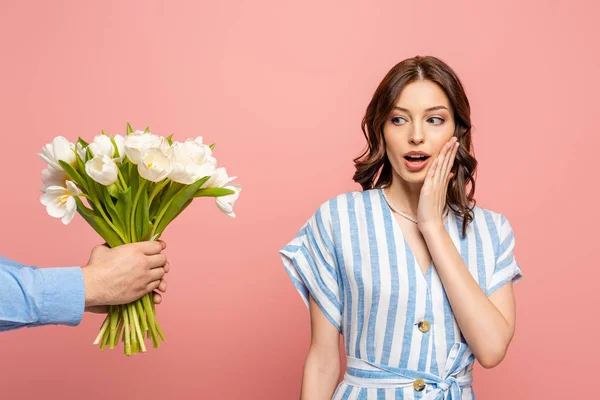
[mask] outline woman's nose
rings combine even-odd
[[[414,126],[410,133],[409,139],[410,143],[415,144],[419,144],[423,142],[424,140],[424,136],[422,128],[418,126]]]

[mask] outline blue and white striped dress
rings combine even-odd
[[[309,292],[330,322],[343,334],[347,359],[347,368],[344,378],[335,391],[334,399],[475,399],[471,384],[474,357],[459,329],[440,279],[434,267],[423,274],[379,188],[366,191],[345,193],[323,203],[290,243],[279,251],[284,265],[294,284],[308,306]],[[473,277],[488,296],[504,284],[521,279],[521,270],[513,255],[514,237],[510,223],[503,215],[475,206],[473,222],[468,225],[466,237],[462,237],[462,217],[451,211],[444,225]],[[421,321],[428,321],[430,329],[423,333]]]

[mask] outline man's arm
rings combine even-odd
[[[105,305],[126,304],[156,289],[165,292],[166,284],[163,278],[169,267],[166,257],[161,252],[167,246],[163,241],[143,242],[125,245],[110,249],[105,246],[95,246],[86,267],[42,268],[25,266],[0,256],[0,331],[29,327],[56,324],[75,326],[80,323],[85,309]],[[160,302],[160,295],[156,294],[153,299],[156,303]]]
[[[0,332],[17,328],[56,324],[75,326],[79,324],[83,315],[85,303],[84,281],[82,271],[80,267],[54,268],[40,268],[25,266],[0,257]]]

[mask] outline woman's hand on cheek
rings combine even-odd
[[[443,214],[446,204],[447,187],[449,182],[453,175],[450,171],[452,169],[459,144],[456,137],[452,137],[442,148],[438,156],[431,164],[420,193],[417,217],[419,231],[422,231],[443,227]]]

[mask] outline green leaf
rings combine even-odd
[[[152,222],[154,222],[160,209],[160,204],[164,196],[166,191],[163,191],[155,197],[153,201],[150,206],[149,213],[151,223]]]
[[[78,141],[83,147],[87,147],[89,144],[84,140],[80,137],[79,136]]]
[[[162,210],[166,205],[166,203],[170,201],[176,193],[180,191],[181,189],[185,187],[185,185],[175,182],[171,182],[169,186],[166,191],[163,190],[164,194],[161,195],[160,204],[159,209]],[[157,201],[155,200],[154,199],[153,203]]]
[[[87,187],[86,182],[78,172],[69,164],[59,159],[59,163],[66,173],[68,178],[73,181],[81,188],[87,191]]]
[[[165,194],[168,190],[168,185],[173,184],[168,178],[163,181],[155,184],[151,192],[151,196],[154,195],[154,198],[149,198],[150,205],[150,209],[149,213],[150,217],[150,221],[154,221],[157,213],[160,208],[161,201]]]
[[[78,173],[79,173],[82,179],[84,186],[81,187],[81,188],[85,194],[89,194],[90,178],[85,171],[85,165],[79,154],[76,154],[77,164]]]
[[[129,223],[131,216],[131,202],[132,204],[131,188],[127,188],[127,189],[120,193],[116,205],[116,209],[120,217],[124,222],[124,234],[127,238],[131,238]]]
[[[86,150],[86,162],[94,158],[94,154],[93,153],[89,147],[87,147]]]
[[[126,131],[127,131],[127,135],[131,134],[133,131],[131,126],[128,122],[127,124]]]
[[[139,198],[138,203],[136,207],[135,224],[136,234],[138,240],[148,240],[151,232],[149,212],[148,197],[148,191],[146,187],[144,187]]]
[[[110,227],[102,218],[97,216],[93,211],[85,206],[79,197],[75,197],[78,212],[86,221],[106,242],[111,248],[124,244],[116,232],[113,231]]]
[[[211,149],[211,151],[214,150],[214,149],[216,145],[216,143],[214,143],[209,146]]]
[[[124,181],[125,179],[126,184],[129,184],[129,170],[130,162],[125,158],[123,162],[119,167],[120,172],[123,177]]]
[[[144,133],[149,133],[150,131],[149,125],[144,131]]]
[[[173,143],[172,141],[173,133],[166,138],[166,139],[169,145],[172,145]]]
[[[119,150],[115,140],[114,137],[111,136],[110,139],[113,145],[114,149],[114,154],[113,158],[119,158],[120,156]]]
[[[192,198],[190,199],[189,199],[177,213],[173,219],[177,218],[192,202],[194,199]]]
[[[83,172],[81,173],[85,172],[85,164],[84,162],[78,153],[76,152],[77,167],[79,171]],[[85,176],[87,177],[87,172]]]
[[[133,203],[137,194],[140,180],[137,167],[136,165],[131,165],[129,178],[128,182],[130,186],[131,194],[131,207],[129,219],[127,221],[128,226],[129,224],[129,229],[132,240],[138,241],[136,226],[135,221],[135,215],[131,215],[131,214],[137,205]]]
[[[102,130],[101,133],[102,135],[106,136],[106,134],[104,130]]]
[[[112,184],[106,187],[107,190],[110,195],[111,196],[115,198],[115,199],[119,197],[118,196],[119,191],[115,183]]]
[[[106,209],[108,213],[112,223],[122,232],[124,231],[124,222],[121,218],[116,206],[115,202],[109,193],[109,187],[100,187],[98,192],[102,193],[103,199],[102,203]],[[118,191],[113,197],[118,198]]]
[[[230,189],[222,188],[216,187],[218,188],[209,188],[199,189],[194,195],[194,197],[219,197],[228,195],[236,193],[235,192],[235,191]]]
[[[130,173],[128,181],[129,184],[132,192],[132,197],[133,195],[134,197],[137,192],[140,177],[139,176],[138,169],[136,165],[132,165],[132,167],[129,172]]]
[[[154,227],[154,232],[161,234],[168,224],[175,218],[190,199],[193,199],[194,195],[198,190],[210,177],[205,177],[190,185],[186,186],[177,193],[170,201],[164,214],[157,222],[159,224]]]

